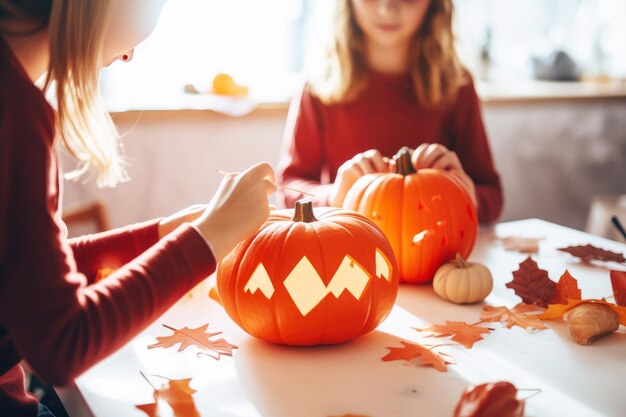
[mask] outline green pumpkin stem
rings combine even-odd
[[[308,223],[318,221],[316,217],[314,216],[312,200],[307,198],[296,201],[294,212],[293,221],[296,222],[304,222]]]
[[[456,261],[459,267],[464,269],[468,267],[469,265],[463,257],[461,256],[459,252],[457,252],[456,255]]]
[[[396,169],[396,173],[405,176],[412,174],[416,172],[411,160],[411,153],[409,147],[402,147],[393,158],[395,162]]]

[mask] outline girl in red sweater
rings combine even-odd
[[[0,416],[31,417],[50,414],[25,391],[22,361],[44,380],[52,384],[63,385],[129,341],[214,270],[217,262],[241,240],[257,229],[268,216],[268,195],[275,190],[273,170],[266,164],[259,164],[241,174],[228,176],[207,205],[183,211],[172,216],[69,241],[59,211],[61,204],[59,172],[54,145],[60,141],[80,162],[79,173],[94,171],[100,185],[112,185],[125,178],[118,138],[110,119],[99,107],[98,74],[100,68],[116,60],[130,61],[135,46],[152,31],[165,0],[0,0]],[[119,268],[105,280],[94,283],[96,273],[100,267]],[[54,97],[56,113],[44,98],[44,90]],[[43,75],[43,89],[34,85]]]
[[[312,60],[317,67],[309,76],[303,92],[292,102],[277,175],[286,186],[315,194],[317,204],[341,206],[350,187],[363,174],[388,170],[388,157],[393,155],[403,146],[414,147],[413,162],[416,168],[437,168],[446,170],[459,178],[476,201],[480,222],[494,221],[499,215],[504,204],[499,176],[494,167],[480,112],[479,102],[470,76],[461,66],[453,45],[452,20],[452,0],[337,0],[334,21],[334,34],[323,58]],[[290,206],[301,196],[293,192],[285,192],[285,205]]]

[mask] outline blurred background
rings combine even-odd
[[[131,63],[116,63],[102,72],[102,86],[105,102],[123,136],[132,180],[113,189],[98,190],[91,182],[65,182],[65,201],[67,212],[85,204],[101,201],[108,225],[114,227],[169,213],[191,204],[208,201],[221,179],[214,170],[238,171],[262,159],[276,166],[290,97],[301,84],[301,75],[309,51],[330,32],[328,13],[334,0],[169,0],[153,35],[138,48]],[[459,53],[476,80],[489,139],[505,187],[505,209],[501,221],[535,217],[619,239],[609,224],[611,212],[626,217],[626,174],[626,2],[619,0],[457,0],[455,23]],[[250,89],[246,98],[232,98],[209,94],[214,75],[225,72]],[[90,230],[73,227],[73,235]],[[74,167],[66,158],[66,172]]]

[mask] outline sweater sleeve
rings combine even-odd
[[[162,314],[182,296],[215,270],[215,259],[207,244],[193,227],[185,224],[104,280],[89,286],[85,276],[78,272],[72,249],[65,236],[58,211],[58,173],[52,145],[53,129],[37,122],[37,109],[21,108],[19,112],[25,119],[9,132],[12,137],[7,148],[10,167],[3,169],[2,184],[10,193],[10,199],[0,202],[4,207],[2,243],[4,247],[0,267],[0,322],[6,329],[16,350],[43,379],[55,385],[66,385],[81,373],[126,343]]]
[[[69,241],[78,270],[88,278],[89,282],[93,281],[99,269],[104,268],[118,269],[138,256],[159,241],[158,230],[160,219],[155,219],[149,221],[110,230],[105,232],[87,235],[71,239]]]
[[[294,96],[291,103],[287,120],[277,173],[278,181],[288,187],[309,193],[314,195],[313,201],[315,205],[327,205],[328,195],[332,186],[331,184],[322,184],[321,180],[326,158],[323,137],[323,123],[321,105],[317,99],[312,96],[309,90],[305,87],[299,95]],[[283,200],[284,205],[289,208],[293,207],[297,200],[307,196],[300,193],[288,190],[282,190]]]
[[[500,215],[503,207],[503,194],[500,177],[495,167],[482,119],[479,101],[471,77],[469,82],[459,90],[457,101],[451,113],[452,120],[451,127],[451,149],[456,152],[465,171],[475,183],[478,203],[478,217],[480,223],[494,222]]]

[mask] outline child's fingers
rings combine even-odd
[[[275,174],[273,168],[268,164],[264,162],[255,165],[243,172],[243,175],[249,175],[254,176],[258,178],[265,179],[273,185],[276,181]]]

